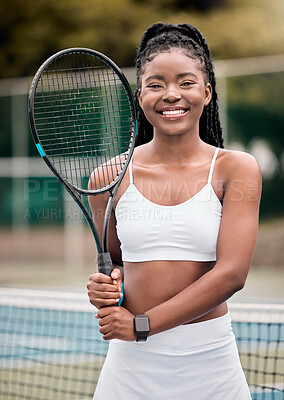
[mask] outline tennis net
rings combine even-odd
[[[241,304],[229,303],[233,329],[235,335],[242,364],[252,395],[252,400],[284,400],[284,305],[276,304]]]
[[[0,333],[1,337],[0,364],[0,400],[16,399],[43,400],[91,400],[102,364],[109,345],[102,340],[98,328],[98,322],[94,317],[95,309],[88,301],[86,293],[0,288]],[[250,386],[253,400],[284,400],[284,305],[255,305],[230,303],[230,309],[235,333],[244,370]]]

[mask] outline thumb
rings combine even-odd
[[[116,268],[114,268],[111,274],[111,278],[115,281],[112,283],[116,283],[121,282],[122,278],[121,276],[121,272],[120,269]]]

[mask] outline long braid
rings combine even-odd
[[[136,64],[137,84],[135,93],[134,98],[137,112],[138,130],[139,134],[136,143],[137,146],[148,142],[153,138],[153,127],[146,118],[142,109],[140,106],[138,98],[139,82],[141,74],[142,64],[141,55],[145,50],[149,41],[158,35],[158,31],[166,25],[162,23],[156,23],[147,29],[142,36],[140,44],[137,53],[136,60]]]
[[[206,56],[205,61],[208,74],[209,81],[212,87],[212,98],[210,103],[205,109],[206,113],[202,114],[200,122],[200,137],[205,141],[210,143],[213,136],[216,142],[219,147],[223,147],[223,143],[222,130],[219,115],[218,98],[216,88],[216,81],[211,54],[209,47],[205,39],[199,30],[195,27],[191,25],[187,24],[178,25],[190,30],[193,34],[191,37],[201,46]]]
[[[140,82],[140,78],[147,62],[151,60],[153,56],[161,52],[165,52],[174,47],[187,49],[192,58],[199,60],[203,68],[208,81],[212,87],[212,98],[208,106],[204,107],[200,120],[200,138],[204,141],[218,147],[223,147],[222,130],[219,117],[218,100],[216,89],[216,82],[210,50],[206,41],[200,31],[192,25],[188,24],[182,24],[176,25],[160,23],[156,23],[147,29],[142,37],[137,53],[136,61],[137,79],[137,88],[135,94],[135,101],[138,119],[138,129],[139,133],[137,143],[139,145],[150,141],[153,137],[153,127],[146,118],[139,104],[138,97],[138,93]]]

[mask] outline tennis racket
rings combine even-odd
[[[64,186],[79,206],[85,217],[93,234],[97,248],[98,258],[98,271],[110,276],[113,267],[108,248],[108,230],[112,207],[116,193],[125,173],[134,149],[137,127],[135,109],[132,91],[126,77],[114,62],[104,55],[94,50],[82,48],[72,48],[58,52],[45,61],[38,70],[30,87],[28,104],[30,125],[33,138],[40,155],[50,169]],[[82,196],[96,195],[109,192],[109,197],[104,216],[102,239],[100,239],[97,229],[89,212],[84,203]]]

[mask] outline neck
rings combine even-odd
[[[161,136],[155,135],[151,143],[151,148],[153,156],[157,162],[161,162],[166,161],[167,165],[176,163],[180,163],[186,159],[195,158],[207,145],[200,139],[199,135],[167,136]]]

